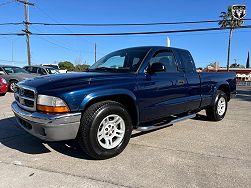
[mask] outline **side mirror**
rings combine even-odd
[[[166,70],[165,66],[161,63],[157,62],[155,63],[154,63],[148,68],[147,72],[152,73],[161,72],[165,72]]]
[[[5,75],[5,72],[4,71],[0,71],[0,75]]]

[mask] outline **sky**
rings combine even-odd
[[[246,0],[242,1],[222,0],[207,0],[203,1],[195,0],[177,0],[173,1],[167,0],[128,0],[124,1],[116,0],[76,0],[72,1],[58,0],[28,0],[36,5],[29,8],[30,22],[63,23],[136,23],[159,22],[197,21],[202,20],[218,20],[221,12],[227,10],[228,5],[239,4],[245,4],[247,7],[247,14],[246,18],[251,18],[251,7],[251,1]],[[171,47],[174,47],[187,49],[192,53],[197,67],[204,67],[210,63],[217,61],[222,66],[226,66],[227,58],[227,50],[229,31],[225,30],[223,31],[213,31],[207,32],[185,33],[133,36],[87,36],[37,36],[31,35],[30,39],[32,64],[47,64],[62,61],[69,61],[75,64],[80,62],[92,65],[94,62],[94,43],[97,43],[97,57],[98,59],[110,52],[124,48],[138,46],[155,45],[166,46],[166,37],[170,37]],[[150,31],[171,30],[201,28],[214,27],[218,27],[217,23],[206,23],[202,24],[149,26],[139,27],[76,27],[48,26],[30,25],[29,31],[35,33],[100,33],[123,32]],[[4,64],[22,66],[27,65],[27,54],[25,36],[0,36],[0,64]],[[232,41],[230,63],[237,63],[245,65],[248,51],[251,51],[251,29],[234,30]],[[0,19],[0,23],[13,22],[22,22],[24,19],[24,11],[23,4],[15,2],[1,6],[1,3],[9,2],[7,0],[0,0]],[[0,33],[20,33],[24,26],[19,24],[18,26],[0,26]],[[245,25],[251,25],[251,21],[245,21]]]

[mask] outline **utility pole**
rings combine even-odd
[[[24,21],[25,25],[25,30],[22,30],[25,32],[26,36],[27,53],[28,57],[28,65],[31,65],[31,59],[30,44],[30,39],[29,24],[29,12],[28,7],[29,5],[34,6],[34,4],[29,2],[27,1],[29,0],[17,0],[17,2],[25,4],[24,5],[24,9],[25,23]]]
[[[94,43],[94,63],[96,63],[96,56],[97,50],[96,43]]]

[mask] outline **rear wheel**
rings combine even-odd
[[[117,102],[111,101],[103,101],[92,105],[82,114],[81,123],[78,135],[78,142],[82,149],[91,157],[95,159],[105,159],[113,157],[117,155],[123,151],[129,142],[132,130],[132,122],[129,114],[126,108],[121,104]]]
[[[228,105],[228,102],[226,94],[222,91],[218,90],[215,98],[214,101],[213,105],[207,108],[206,111],[207,117],[212,121],[219,121],[223,119],[226,113]]]

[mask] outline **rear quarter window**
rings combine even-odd
[[[190,53],[190,52],[183,50],[184,51],[180,51],[178,52],[181,60],[182,62],[183,67],[185,72],[189,73],[197,71],[195,69],[195,67],[194,62],[192,57]]]

